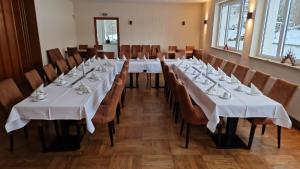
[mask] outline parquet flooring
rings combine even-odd
[[[110,148],[107,126],[97,126],[94,134],[87,133],[84,137],[80,150],[73,152],[43,153],[42,154],[36,128],[32,127],[29,130],[29,138],[25,139],[22,132],[17,132],[14,152],[10,152],[8,148],[8,138],[2,125],[0,137],[0,168],[3,169],[72,169],[269,169],[273,168],[280,169],[293,169],[300,168],[300,132],[295,129],[283,129],[282,142],[282,148],[277,150],[276,127],[268,127],[264,136],[260,136],[259,127],[257,130],[252,149],[248,150],[235,149],[233,150],[219,150],[208,135],[206,128],[193,126],[191,130],[191,136],[189,149],[183,148],[184,144],[184,138],[179,136],[179,124],[174,124],[169,106],[167,105],[162,88],[158,92],[156,89],[144,88],[142,83],[140,89],[128,89],[126,97],[126,106],[122,109],[121,120],[120,124],[116,126],[115,146]],[[238,135],[247,141],[250,128],[246,121],[241,120],[238,129]]]

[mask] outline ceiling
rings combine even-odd
[[[100,0],[98,1],[107,2],[149,2],[147,3],[156,2],[172,3],[200,3],[208,1],[206,0]]]

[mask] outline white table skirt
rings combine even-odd
[[[243,86],[245,92],[240,92],[235,90],[238,85],[229,83],[230,79],[231,78],[227,77],[226,81],[219,81],[220,75],[219,77],[216,72],[208,77],[218,82],[222,86],[219,90],[216,95],[208,95],[206,91],[214,84],[205,85],[200,82],[207,77],[204,76],[195,80],[193,79],[197,74],[193,68],[189,68],[186,72],[185,70],[185,65],[192,65],[205,74],[206,69],[199,66],[190,61],[186,61],[178,67],[177,64],[173,64],[173,71],[177,74],[178,78],[182,80],[189,94],[195,102],[195,103],[201,107],[209,121],[207,125],[208,129],[214,132],[218,123],[219,123],[221,117],[230,117],[247,118],[256,117],[269,118],[273,119],[273,123],[283,127],[290,128],[292,124],[287,112],[281,104],[263,95],[256,96],[252,96],[248,94],[250,90],[247,86]],[[228,100],[218,97],[223,94],[225,90],[229,91],[231,93],[232,97]]]
[[[101,72],[94,70],[97,76],[101,77],[101,81],[92,81],[87,78],[91,75],[91,73],[87,75],[87,77],[81,80],[73,86],[71,87],[56,86],[55,84],[51,84],[44,88],[47,95],[47,100],[38,102],[33,102],[31,97],[29,97],[14,106],[11,111],[5,126],[7,132],[19,129],[23,127],[31,120],[77,120],[86,119],[87,129],[90,133],[94,132],[95,128],[91,120],[95,114],[101,102],[104,98],[106,94],[110,89],[117,73],[116,65],[113,64],[111,67],[106,65],[107,71],[105,72]],[[76,90],[80,83],[81,82],[87,86],[91,89],[91,93],[87,94],[79,95]],[[107,61],[102,60],[91,64],[91,66],[87,66],[86,69],[87,71],[100,65],[104,65]],[[66,74],[65,78],[69,84],[76,81],[80,76],[74,77],[68,77]]]

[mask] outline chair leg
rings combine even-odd
[[[22,129],[24,130],[24,134],[25,138],[28,138],[28,131],[26,126]]]
[[[41,142],[43,152],[47,151],[46,150],[46,145],[44,135],[43,127],[41,126],[38,127],[38,128],[40,140]]]
[[[78,124],[76,125],[77,135],[79,138],[81,135],[81,126],[82,125]]]
[[[277,126],[277,135],[278,139],[277,137],[278,141],[278,148],[282,147],[281,146],[281,126]]]
[[[14,146],[14,141],[13,136],[13,132],[11,132],[9,133],[10,139],[10,150],[12,153]]]
[[[114,136],[113,132],[114,122],[112,121],[108,123],[109,133],[111,145],[113,148],[114,145],[113,134]]]
[[[246,148],[251,149],[252,144],[255,132],[256,126],[257,125],[252,124],[251,127],[250,135],[248,143],[248,147]]]
[[[179,103],[175,103],[174,107],[175,105],[175,124],[177,124],[179,112],[178,114],[177,104]]]
[[[125,105],[124,103],[125,101],[125,88],[122,93],[121,98],[122,107],[126,106]]]
[[[218,146],[217,144],[218,148],[221,148],[222,142],[222,125],[219,124],[217,127],[218,127]]]
[[[183,119],[182,119],[180,131],[180,136],[184,135],[183,134],[184,123],[185,123]]]
[[[262,135],[264,135],[266,127],[266,125],[262,125]]]
[[[119,102],[118,104],[117,107],[117,111],[116,109],[117,113],[116,111],[117,119],[117,124],[121,123],[120,122],[121,106]]]
[[[139,80],[138,82],[139,78],[139,73],[137,73],[136,76],[136,86],[138,89],[139,85]]]
[[[189,140],[189,133],[190,127],[189,123],[187,123],[186,132],[186,141],[185,148],[188,148]]]
[[[60,136],[59,129],[59,125],[57,119],[56,121],[55,119],[54,124],[56,135],[58,138]]]

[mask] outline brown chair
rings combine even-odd
[[[204,51],[201,49],[197,49],[199,50],[194,50],[194,53],[195,57],[196,57],[201,60],[203,61],[204,60],[203,53]]]
[[[99,51],[103,50],[103,45],[94,45],[94,48],[97,50],[101,50]]]
[[[186,46],[186,52],[185,50],[186,56],[186,58],[192,58],[193,54],[193,50],[196,48],[193,46]]]
[[[210,54],[206,54],[204,61],[204,63],[208,64],[212,64],[212,62],[215,57],[214,56]]]
[[[175,52],[175,56],[176,60],[178,58],[182,59],[180,58],[185,58],[186,57],[185,54],[185,50],[177,50],[176,54]]]
[[[82,58],[79,54],[75,54],[74,57],[75,62],[76,61],[77,66],[81,64],[83,62]]]
[[[38,88],[39,86],[43,84],[43,80],[42,79],[37,71],[37,70],[34,69],[30,71],[25,73],[25,77],[28,82],[30,85],[32,90],[34,90]]]
[[[85,45],[80,44],[78,48],[80,50],[87,50],[88,46],[89,45],[83,44]]]
[[[258,89],[262,91],[264,88],[267,82],[270,77],[271,76],[258,71],[256,71],[253,77],[250,82],[250,84],[253,83]]]
[[[54,69],[52,65],[50,64],[48,64],[43,67],[43,68],[46,78],[48,82],[48,83],[52,83],[57,77],[57,74]]]
[[[168,58],[171,59],[175,59],[175,54],[177,50],[177,46],[168,46]]]
[[[178,120],[179,104],[179,96],[177,92],[176,87],[177,80],[176,76],[174,72],[170,70],[168,73],[170,86],[172,92],[171,93],[172,97],[171,95],[171,105],[173,112],[174,117],[175,115],[175,122],[176,124]]]
[[[231,76],[231,74],[235,66],[235,64],[231,62],[227,62],[224,67],[223,69],[224,73],[228,76]]]
[[[69,67],[67,65],[66,61],[63,59],[59,60],[56,62],[56,63],[58,71],[58,74],[63,74],[61,73],[67,74],[69,71]]]
[[[131,50],[131,58],[134,59],[138,58],[139,51],[140,53],[141,51],[141,46],[139,45],[132,45]]]
[[[286,109],[298,87],[297,85],[289,83],[285,81],[278,79],[274,84],[271,90],[268,95],[268,97],[269,97],[283,105]],[[255,132],[256,126],[259,125],[263,125],[262,130],[262,135],[264,134],[266,127],[266,125],[273,124],[273,123],[272,119],[266,118],[248,118],[248,120],[251,124],[251,128],[248,145],[248,149],[250,149],[251,148]],[[277,126],[277,134],[278,148],[280,148],[281,144],[281,126]]]
[[[245,66],[238,65],[236,68],[236,69],[233,74],[237,79],[239,79],[240,82],[243,83],[245,78],[247,74],[249,69],[248,67],[243,67]]]
[[[74,56],[77,52],[78,54],[78,50],[77,47],[67,47],[67,55],[70,56]]]
[[[120,79],[118,79],[112,90],[111,98],[109,100],[108,104],[104,105],[100,105],[95,115],[92,120],[94,122],[92,123],[100,124],[104,124],[108,123],[109,132],[111,144],[111,146],[114,146],[113,136],[115,132],[114,121],[116,114],[117,109],[121,95],[122,91],[122,80]]]
[[[66,60],[68,65],[70,69],[72,69],[77,66],[76,62],[73,56],[69,56],[69,58],[68,56]]]
[[[47,51],[48,58],[50,62],[53,66],[56,66],[56,61],[61,59],[65,59],[64,58],[59,49],[57,48],[48,50]]]
[[[186,51],[191,52],[196,48],[193,46],[186,46]]]
[[[183,130],[185,122],[187,124],[186,131],[186,141],[185,148],[188,148],[189,140],[189,135],[190,125],[206,125],[208,121],[205,115],[200,107],[196,105],[193,105],[189,95],[188,94],[183,84],[179,81],[177,81],[176,84],[177,93],[179,97],[179,102],[181,115],[183,119],[182,120],[180,135],[182,135]]]
[[[141,48],[142,55],[147,57],[148,59],[150,55],[150,45],[142,45]]]
[[[150,56],[149,57],[150,59],[154,59],[157,58],[157,55],[160,51],[160,45],[152,45],[151,48]]]
[[[126,56],[127,59],[130,59],[131,57],[131,49],[130,45],[121,45],[120,54],[121,59],[123,56]]]
[[[7,119],[11,110],[13,106],[25,98],[21,92],[14,81],[15,80],[9,79],[7,79],[0,82],[0,104],[3,108],[5,113],[5,118]],[[9,134],[10,138],[10,149],[12,152],[14,147],[13,132],[10,132]],[[25,127],[24,130],[25,137],[27,137],[27,131]]]
[[[91,57],[97,56],[97,49],[93,48],[87,48],[87,57],[89,58],[93,58]]]
[[[223,62],[223,59],[219,58],[216,57],[214,62],[212,66],[217,70],[219,68],[220,68]]]

